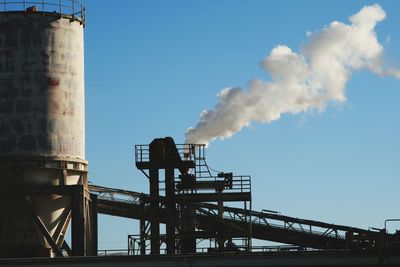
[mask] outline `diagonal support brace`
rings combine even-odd
[[[27,201],[30,208],[31,213],[32,217],[33,218],[35,223],[49,244],[56,255],[58,257],[63,257],[62,251],[61,250],[57,245],[40,218],[34,211],[29,199]]]

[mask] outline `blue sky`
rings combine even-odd
[[[318,31],[334,20],[348,23],[348,17],[357,12],[364,6],[373,4],[377,1],[236,1],[232,0],[206,1],[104,1],[82,0],[87,9],[87,22],[85,33],[86,119],[86,154],[89,161],[90,179],[94,184],[147,192],[147,180],[134,166],[133,148],[135,144],[149,143],[155,137],[173,136],[178,143],[184,142],[185,129],[196,124],[201,110],[213,108],[217,101],[216,94],[223,88],[231,86],[245,87],[252,78],[270,79],[259,64],[277,44],[285,44],[297,52],[307,40],[306,31]],[[294,115],[286,114],[279,120],[267,125],[255,123],[227,140],[212,142],[207,151],[209,165],[215,169],[251,175],[253,188],[253,210],[272,209],[294,217],[306,218],[359,227],[382,227],[386,218],[399,217],[400,129],[399,81],[389,77],[382,78],[365,71],[354,72],[346,88],[347,103],[329,105],[325,111]],[[385,48],[385,57],[392,64],[400,68],[400,1],[378,1],[387,14],[387,18],[376,26],[378,38]],[[126,248],[126,235],[139,231],[133,221],[105,216],[100,216],[100,248]]]

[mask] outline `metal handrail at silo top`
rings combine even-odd
[[[10,1],[4,0],[0,2],[0,12],[19,12],[23,11],[32,13],[36,12],[43,13],[53,13],[69,17],[73,20],[77,20],[84,24],[85,24],[85,8],[82,3],[74,0],[40,0],[36,1],[16,0]]]

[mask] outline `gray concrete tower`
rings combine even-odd
[[[59,248],[64,245],[64,236],[71,218],[71,197],[63,193],[63,189],[70,185],[87,185],[87,164],[85,160],[84,91],[84,44],[83,40],[84,16],[84,7],[74,1],[47,1],[40,1],[34,6],[28,6],[25,1],[16,1],[12,4],[5,2],[0,4],[0,43],[0,210],[0,256],[48,256],[55,252],[53,241]],[[52,240],[48,238],[47,232],[51,236]]]

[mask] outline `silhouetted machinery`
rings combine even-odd
[[[250,211],[251,204],[250,177],[239,176],[235,177],[230,173],[221,173],[216,176],[212,176],[205,162],[205,146],[196,144],[176,145],[171,137],[156,139],[149,145],[136,146],[136,167],[143,171],[149,179],[150,185],[150,199],[149,206],[151,217],[148,221],[150,232],[146,233],[146,221],[142,223],[140,236],[141,247],[146,246],[146,240],[150,241],[151,254],[160,254],[160,243],[165,243],[166,252],[170,254],[181,253],[195,253],[197,240],[207,238],[213,244],[213,248],[223,249],[225,243],[232,243],[232,238],[241,238],[243,248],[248,250],[250,246],[251,236]],[[214,203],[217,208],[215,212],[218,218],[223,222],[223,203],[228,202],[243,202],[244,208],[243,219],[246,225],[241,227],[241,232],[232,236],[227,230],[223,223],[206,227],[206,222],[201,229],[196,218],[196,203],[206,203]],[[164,208],[167,216],[165,236],[160,237],[160,208]],[[162,170],[164,171],[165,196],[161,196],[159,175]],[[211,212],[204,208],[204,212]],[[176,170],[180,173],[175,175]]]
[[[149,181],[149,194],[102,187],[88,184],[88,164],[85,159],[84,88],[84,45],[83,30],[85,23],[85,8],[74,0],[53,0],[29,1],[1,1],[0,22],[0,209],[0,258],[31,257],[97,256],[97,214],[101,213],[140,220],[140,234],[128,236],[129,255],[178,254],[236,252],[248,253],[257,250],[252,244],[252,239],[268,240],[292,245],[288,249],[344,249],[399,253],[399,234],[388,234],[385,230],[373,231],[284,216],[270,211],[252,212],[250,176],[237,176],[227,172],[215,172],[208,167],[205,158],[205,145],[193,144],[177,145],[171,137],[154,139],[149,145],[136,145],[135,150],[136,167],[143,172]],[[64,238],[71,224],[71,241],[69,245]]]
[[[213,175],[205,160],[205,146],[197,144],[176,145],[171,137],[153,139],[150,145],[136,145],[135,150],[136,167],[142,171],[149,180],[150,194],[101,187],[92,185],[90,191],[98,194],[98,211],[105,214],[121,216],[140,220],[140,234],[128,236],[129,255],[198,253],[203,252],[224,252],[228,251],[245,252],[257,251],[252,245],[252,239],[267,240],[291,245],[285,249],[294,250],[316,249],[321,250],[339,250],[372,251],[399,253],[399,234],[389,234],[383,230],[369,230],[285,216],[275,212],[266,210],[259,212],[251,211],[251,180],[249,176],[236,176],[231,173],[220,172]]]

